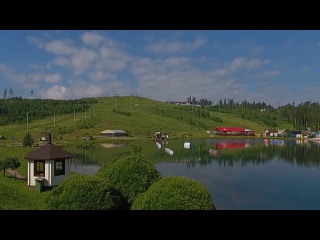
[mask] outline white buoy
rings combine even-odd
[[[157,148],[161,149],[159,148],[161,148],[161,144],[157,142],[156,143]]]
[[[171,149],[167,148],[165,148],[165,152],[169,154],[169,155],[173,155],[173,151]]]
[[[185,142],[184,145],[185,150],[186,149],[190,149],[190,142]]]

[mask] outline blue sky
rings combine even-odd
[[[247,101],[264,102],[275,107],[295,102],[297,104],[307,101],[318,102],[320,93],[320,31],[315,30],[173,30],[42,30],[0,30],[0,87],[1,99],[5,90],[12,90],[14,97],[30,98],[75,99],[86,97],[101,97],[118,95],[122,96],[131,94],[163,101],[186,101],[187,97],[192,96],[198,100],[204,98],[216,103],[220,100],[231,98],[238,102]]]

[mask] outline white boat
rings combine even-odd
[[[169,154],[169,155],[173,155],[173,150],[169,149],[170,148],[165,148],[165,152]]]

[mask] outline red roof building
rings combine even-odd
[[[215,129],[215,133],[218,135],[224,135],[243,136],[254,136],[255,134],[256,133],[252,130],[239,127],[216,127]]]

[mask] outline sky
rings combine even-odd
[[[127,96],[131,95],[145,97],[161,101],[185,101],[191,96],[198,100],[204,98],[216,104],[221,99],[232,99],[236,102],[264,102],[276,107],[295,102],[296,105],[307,101],[318,102],[320,94],[320,30],[315,30],[0,30],[0,98],[4,97],[5,89],[8,97],[16,97],[40,99],[77,99],[89,97]]]

